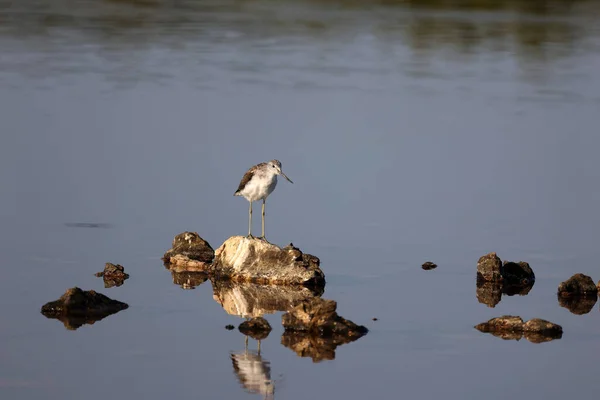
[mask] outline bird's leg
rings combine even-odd
[[[252,221],[252,203],[250,200],[249,205],[249,229],[247,238],[253,238],[252,233],[251,235]]]
[[[258,355],[260,355],[261,347],[261,342],[262,341],[258,340],[258,348],[257,352],[258,350]]]
[[[262,235],[258,238],[263,239],[265,239],[266,241],[265,234],[265,203],[266,203],[265,199],[263,199],[262,206]]]

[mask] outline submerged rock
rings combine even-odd
[[[326,285],[324,275],[319,266],[320,262],[317,257],[303,253],[297,248],[290,244],[283,249],[264,240],[239,236],[234,236],[225,241],[215,252],[215,257],[212,270],[217,277],[227,278],[237,281],[265,284],[294,285],[301,285],[314,287]]]
[[[213,292],[213,299],[229,314],[239,316],[245,318],[251,318],[282,311],[288,311],[299,304],[304,301],[321,295],[324,292],[322,288],[315,289],[302,286],[261,285],[247,282],[236,282],[228,280],[212,280]]]
[[[106,263],[105,266],[104,271],[96,273],[95,276],[99,277],[103,277],[105,288],[108,288],[116,286],[118,287],[123,285],[124,281],[129,278],[129,274],[124,272],[124,267],[118,264]]]
[[[165,253],[162,259],[166,266],[174,265],[186,267],[188,271],[208,271],[213,260],[215,253],[209,243],[202,238],[195,232],[189,232],[187,231],[175,236],[172,244],[172,248]]]
[[[268,321],[261,317],[255,317],[240,324],[238,328],[240,332],[246,335],[251,337],[256,340],[262,340],[266,338],[269,334],[272,329]]]
[[[558,288],[558,294],[563,297],[580,296],[597,296],[598,290],[591,277],[580,273],[577,273],[568,279],[568,280],[561,283]]]
[[[339,316],[336,311],[337,303],[332,300],[326,300],[319,298],[315,298],[303,302],[282,316],[282,323],[286,331],[296,331],[305,332],[324,337],[338,335],[355,338],[359,338],[368,332],[368,328],[356,324]]]
[[[583,296],[570,296],[566,297],[559,294],[557,296],[559,305],[567,309],[572,313],[578,315],[583,315],[589,313],[593,308],[597,301],[597,295]]]
[[[437,265],[434,263],[429,261],[422,264],[422,269],[427,270],[431,270],[437,268]]]
[[[92,290],[88,291],[84,291],[77,287],[74,287],[66,291],[58,300],[46,303],[41,309],[41,313],[48,318],[53,318],[58,319],[63,322],[68,329],[76,329],[84,324],[91,324],[108,316],[128,308],[128,305],[119,301],[111,299],[104,295],[96,292]]]
[[[475,328],[482,332],[488,333],[506,340],[520,340],[523,336],[532,343],[539,343],[561,338],[563,331],[561,326],[548,321],[536,318],[530,320],[524,323],[520,316],[514,316],[507,315],[497,318],[493,318],[486,322],[476,325]]]

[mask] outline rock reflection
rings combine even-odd
[[[501,301],[503,294],[509,296],[519,295],[524,296],[530,292],[535,282],[530,282],[522,285],[516,284],[504,284],[501,282],[488,282],[480,280],[477,280],[476,296],[479,303],[486,304],[488,307],[493,308]]]
[[[246,346],[244,352],[230,353],[230,358],[232,362],[235,375],[242,386],[249,393],[261,395],[263,399],[274,399],[275,386],[271,376],[270,362],[262,357],[260,351],[260,343],[257,351],[248,349],[248,343],[246,337]]]
[[[171,270],[172,277],[173,283],[179,286],[183,289],[190,290],[195,288],[208,280],[208,275],[202,272],[188,271],[176,272],[178,271]]]
[[[310,357],[315,364],[325,360],[335,360],[335,351],[338,346],[349,343],[358,339],[358,337],[350,337],[343,335],[333,335],[324,337],[304,332],[299,332],[285,331],[281,338],[281,344],[295,352],[300,357]]]
[[[583,296],[565,297],[557,295],[559,305],[567,309],[572,313],[578,315],[583,315],[589,313],[593,308],[597,301],[597,295]]]
[[[323,292],[323,288],[315,290],[299,286],[272,286],[249,283],[237,283],[230,281],[211,280],[213,288],[213,299],[229,314],[239,316],[245,318],[251,318],[273,313],[280,311],[287,311],[294,307],[298,304],[305,300],[320,296]]]

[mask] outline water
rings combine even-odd
[[[600,192],[597,130],[600,105],[600,26],[596,23],[600,9],[594,1],[497,2],[205,1],[4,1],[0,2],[0,186],[1,255],[0,392],[5,399],[202,397],[212,399],[262,398],[245,390],[233,360],[240,359],[260,372],[247,387],[274,387],[276,399],[396,397],[453,399],[529,397],[559,399],[574,392],[589,397],[600,389],[594,373],[600,328],[597,305],[587,314],[577,316],[558,304],[555,293],[559,283],[578,271],[597,279]],[[333,360],[314,362],[282,345],[281,312],[265,315],[274,329],[261,344],[261,354],[245,353],[244,335],[223,328],[244,321],[217,303],[209,280],[191,290],[163,267],[160,258],[178,232],[195,230],[216,248],[229,236],[246,233],[247,202],[232,195],[248,166],[277,157],[294,185],[282,180],[267,203],[267,237],[280,245],[291,243],[319,257],[328,282],[323,297],[337,301],[339,315],[370,328],[367,336],[336,348]],[[529,261],[538,278],[528,296],[505,296],[493,309],[477,301],[475,275],[476,259],[493,250],[503,259]],[[74,286],[93,289],[130,305],[129,309],[73,331],[39,313],[40,307]],[[474,330],[473,325],[504,314],[546,319],[564,326],[563,338],[544,344],[503,340]],[[93,276],[107,262],[120,263],[131,276],[122,287],[104,288],[102,279]],[[427,260],[440,266],[431,272],[419,268]]]

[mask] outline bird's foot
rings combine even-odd
[[[248,239],[255,239],[255,237],[251,234],[249,234],[245,237]]]
[[[262,236],[257,237],[257,239],[262,240],[260,241],[265,241],[266,243],[270,243],[263,234]]]

